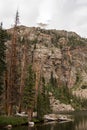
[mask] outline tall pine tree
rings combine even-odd
[[[27,73],[27,76],[24,90],[23,103],[26,109],[27,109],[28,116],[28,120],[29,122],[32,118],[33,110],[34,110],[35,96],[35,74],[32,68],[32,65],[29,65]]]
[[[3,31],[2,24],[1,22],[0,29],[0,96],[1,94],[3,89],[4,81],[4,72],[6,67],[5,58],[5,52],[6,48],[5,44],[7,37],[6,31],[4,29]]]
[[[44,77],[41,77],[41,80],[40,80],[42,83],[41,82],[42,86],[41,87],[42,89],[39,88],[39,90],[37,98],[37,117],[40,119],[42,119],[44,115],[50,113],[51,111],[50,107],[49,94],[47,93],[49,93],[47,89],[45,84],[45,80]]]
[[[5,63],[6,59],[5,61],[6,55],[5,56],[6,48],[5,43],[7,39],[7,32],[2,28],[2,24],[1,22],[0,29],[0,114],[2,111],[2,109],[1,109],[4,104],[3,105],[2,100],[3,96],[2,96],[5,88],[4,83],[4,78],[5,80],[4,75],[6,68],[6,61]]]

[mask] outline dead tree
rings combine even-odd
[[[26,42],[23,46],[22,54],[23,52],[23,54],[21,62],[21,72],[20,83],[20,87],[19,94],[20,92],[19,96],[20,94],[19,99],[19,114],[21,112],[22,108],[22,103],[23,91],[25,86],[26,72],[27,64],[26,66],[27,62],[27,45]]]

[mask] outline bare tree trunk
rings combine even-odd
[[[7,45],[9,46],[7,51],[8,51],[6,56],[7,64],[8,65],[7,68],[7,75],[8,73],[6,81],[7,82],[6,85],[6,94],[5,96],[7,97],[4,97],[8,100],[7,101],[6,107],[8,116],[12,115],[13,110],[13,106],[16,101],[16,95],[15,97],[16,93],[14,92],[17,92],[17,37],[18,39],[17,32],[18,17],[19,19],[18,15],[18,11],[17,11],[15,20],[15,24],[13,30],[12,39],[11,44]]]
[[[8,105],[8,116],[12,115],[12,112],[13,106],[10,102]]]
[[[28,121],[29,123],[32,119],[33,115],[33,109],[31,108],[32,109],[28,109],[27,114],[28,112]]]
[[[70,88],[72,82],[71,75],[71,68],[70,66],[69,70],[68,74],[69,72],[68,77],[69,75],[68,80],[68,87]],[[70,51],[70,47],[68,47],[67,54],[69,58],[70,62],[72,62],[72,56]]]
[[[35,106],[37,106],[37,100],[39,87],[40,79],[40,68],[38,67],[41,67],[37,64],[35,68],[36,74],[35,87],[35,92],[36,90],[35,95]]]
[[[22,100],[23,92],[25,84],[26,72],[26,65],[27,61],[26,63],[27,55],[27,48],[26,43],[23,48],[23,56],[21,64],[21,78],[20,87],[20,91],[19,104],[19,114],[21,112],[22,108]]]
[[[8,110],[7,103],[7,95],[8,83],[8,79],[7,70],[5,73],[5,83],[4,81],[5,89],[5,112],[7,115]]]

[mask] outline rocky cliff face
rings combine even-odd
[[[83,90],[87,89],[87,39],[81,38],[80,36],[73,32],[62,31],[54,30],[46,30],[38,28],[33,27],[33,28],[26,27],[22,26],[19,27],[18,36],[18,44],[20,44],[20,47],[17,48],[20,50],[20,53],[22,56],[24,44],[28,43],[27,52],[27,65],[30,61],[33,65],[34,63],[34,67],[38,68],[38,73],[42,72],[42,74],[45,79],[46,83],[47,83],[52,79],[54,83],[58,87],[67,85],[65,86],[67,86],[74,89],[74,93],[78,94],[76,90],[80,90],[85,91]],[[13,30],[9,28],[8,33],[12,33]],[[9,40],[8,43],[9,45]]]

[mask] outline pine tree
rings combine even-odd
[[[41,85],[42,83],[42,89],[39,89],[37,100],[37,116],[39,119],[43,119],[42,118],[45,114],[50,113],[51,109],[50,111],[50,105],[49,96],[48,92],[46,88],[45,81],[44,77],[41,77],[41,83],[42,81]]]
[[[37,101],[37,115],[38,119],[42,119],[42,118],[45,113],[45,107],[44,98],[42,94],[42,93],[39,92],[38,94]]]
[[[4,76],[6,69],[6,47],[5,43],[7,40],[7,34],[6,29],[5,31],[2,27],[2,23],[1,22],[0,29],[0,104],[1,106],[5,104],[2,104],[2,96],[3,98],[2,94],[3,94],[5,89],[4,82]],[[1,109],[0,111],[2,111]]]
[[[4,72],[6,68],[5,57],[5,52],[6,48],[5,43],[7,38],[7,34],[5,30],[3,30],[2,25],[2,24],[1,22],[0,29],[0,95],[2,92],[4,80]]]
[[[32,118],[33,111],[34,107],[35,93],[35,74],[33,70],[32,69],[32,65],[29,65],[27,73],[27,76],[24,90],[23,98],[23,102],[24,106],[27,110],[28,116],[28,120],[29,122]]]
[[[57,82],[56,78],[53,77],[53,71],[51,71],[50,83],[53,87],[57,87]]]

